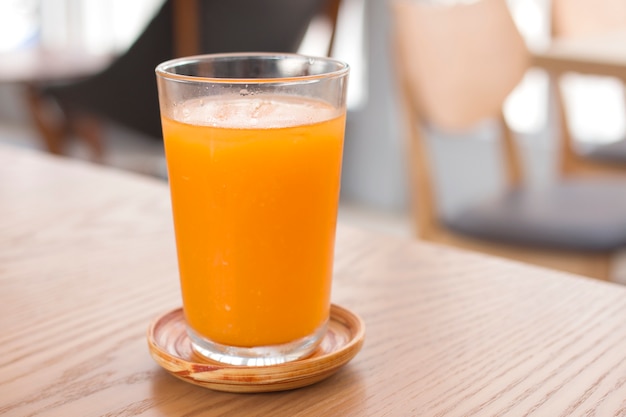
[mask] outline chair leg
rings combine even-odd
[[[26,95],[28,107],[36,127],[43,141],[43,145],[48,152],[59,155],[63,154],[67,137],[68,126],[65,117],[60,110],[55,108],[41,96],[36,86],[29,84],[26,87]]]
[[[72,127],[79,139],[85,142],[90,152],[90,158],[92,161],[100,164],[104,162],[104,145],[102,123],[96,116],[85,114],[78,115],[72,116]]]
[[[597,254],[596,273],[592,275],[595,278],[606,281],[613,281],[613,256],[607,253]]]

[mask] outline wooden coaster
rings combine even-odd
[[[182,308],[176,309],[156,318],[149,327],[147,337],[151,355],[159,365],[178,378],[197,385],[220,391],[246,393],[288,390],[307,386],[327,378],[349,362],[360,350],[364,341],[365,329],[364,323],[357,315],[342,307],[332,304],[327,332],[320,345],[312,355],[301,360],[268,366],[241,366],[225,364],[201,358],[192,350],[191,343],[187,335]]]

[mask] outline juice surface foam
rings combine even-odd
[[[339,116],[339,111],[330,105],[319,101],[283,96],[268,96],[261,98],[241,97],[216,99],[206,98],[189,100],[177,105],[173,110],[173,118],[183,123],[192,125],[242,129],[261,129],[280,128],[319,123]]]

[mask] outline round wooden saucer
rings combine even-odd
[[[310,357],[296,361],[268,366],[239,366],[225,364],[201,358],[193,351],[185,329],[184,317],[181,307],[156,318],[149,327],[147,337],[151,355],[158,364],[173,375],[185,381],[218,391],[249,393],[287,390],[307,386],[327,378],[352,359],[361,349],[365,334],[365,325],[357,315],[342,307],[332,304],[331,314],[326,334],[320,345]]]

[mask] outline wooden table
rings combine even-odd
[[[111,54],[93,53],[81,50],[68,48],[62,49],[52,49],[36,46],[17,50],[0,53],[0,82],[11,83],[35,83],[49,81],[66,81],[93,74],[105,68],[113,60]]]
[[[583,415],[626,416],[626,288],[489,257],[340,226],[338,236],[333,301],[359,313],[367,324],[367,337],[362,351],[344,368],[329,379],[304,389],[277,393],[245,395],[214,392],[177,380],[159,367],[149,355],[145,335],[148,324],[156,315],[181,305],[167,185],[148,178],[15,148],[0,146],[0,416],[180,416],[184,415],[361,416]]]
[[[533,65],[543,68],[556,75],[568,72],[575,72],[585,74],[609,76],[617,77],[626,83],[626,31],[592,36],[555,39],[546,46],[532,48],[532,57]]]
[[[564,97],[558,83],[561,76],[567,73],[574,73],[590,75],[616,77],[626,84],[626,30],[604,34],[556,39],[544,46],[531,48],[531,58],[533,66],[546,70],[550,78],[554,91],[556,115],[562,139],[560,143],[560,172],[564,175],[587,173],[597,174],[624,175],[626,166],[623,162],[624,148],[624,141],[619,141],[608,146],[602,145],[586,150],[587,155],[581,154],[573,137],[567,115]],[[589,158],[589,151],[599,159]],[[549,111],[553,110],[552,106]]]
[[[15,84],[21,87],[24,98],[23,103],[18,103],[26,105],[24,109],[29,115],[37,129],[42,148],[46,149],[50,152],[59,154],[64,152],[66,134],[60,132],[59,128],[65,120],[59,116],[59,109],[51,105],[50,100],[42,94],[42,88],[51,84],[71,83],[99,72],[112,62],[113,56],[108,53],[91,53],[82,49],[68,47],[60,48],[47,48],[41,45],[34,46],[0,53],[0,83]],[[86,145],[92,152],[91,157],[95,160],[101,161],[103,157],[101,148],[97,142],[86,140],[83,134],[77,134],[77,139],[86,141]],[[95,123],[96,118],[88,118],[90,124],[82,129],[92,129],[89,133],[98,132],[100,126]]]

